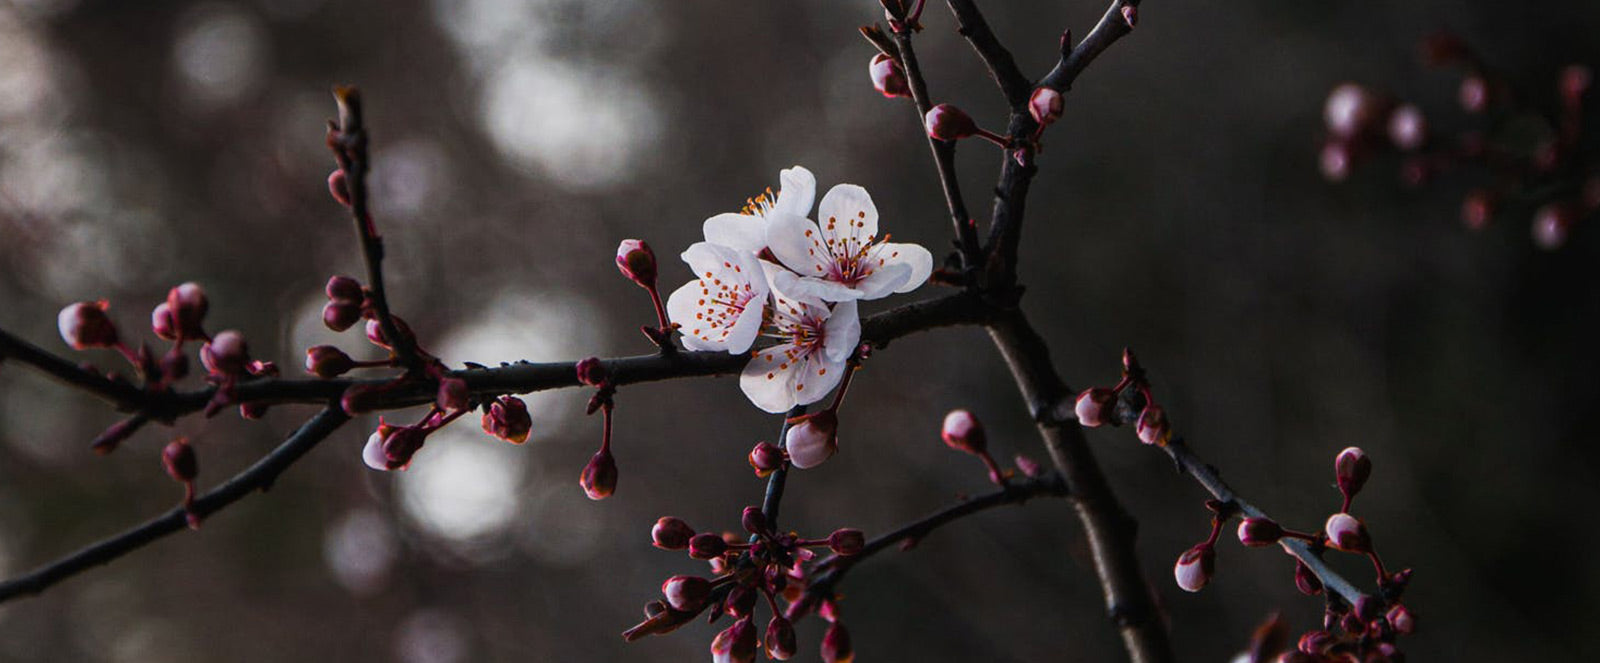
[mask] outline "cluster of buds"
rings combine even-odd
[[[726,615],[734,619],[733,624],[715,635],[710,648],[714,661],[721,663],[751,663],[760,649],[773,660],[787,660],[798,652],[793,622],[814,611],[832,624],[820,645],[824,662],[846,663],[854,657],[847,632],[837,618],[837,606],[830,600],[816,601],[807,596],[804,563],[816,557],[812,548],[825,547],[841,559],[862,553],[866,539],[860,530],[841,529],[822,539],[805,539],[792,532],[778,533],[759,506],[745,507],[740,520],[747,537],[731,533],[697,532],[680,518],[661,517],[652,528],[652,544],[660,549],[686,551],[691,558],[710,562],[711,578],[684,574],[668,578],[662,585],[663,598],[645,605],[646,620],[622,634],[626,640],[670,633],[708,610],[711,622]],[[763,634],[757,634],[755,607],[764,602],[772,613]],[[788,605],[780,608],[780,599]]]
[[[1474,169],[1482,173],[1467,176],[1474,180],[1493,180],[1494,185],[1471,187],[1462,200],[1459,217],[1467,228],[1480,231],[1507,207],[1532,209],[1531,234],[1536,246],[1550,251],[1564,245],[1574,224],[1600,209],[1600,176],[1581,147],[1584,98],[1592,84],[1592,69],[1578,63],[1562,69],[1554,86],[1557,99],[1554,112],[1511,93],[1514,86],[1494,71],[1458,37],[1442,32],[1423,41],[1423,62],[1430,67],[1452,67],[1461,72],[1458,99],[1462,112],[1483,119],[1448,141],[1432,135],[1422,109],[1352,83],[1340,84],[1330,93],[1323,112],[1328,134],[1319,157],[1323,174],[1332,182],[1346,179],[1356,164],[1389,152],[1401,154],[1400,177],[1407,185],[1418,186],[1450,171]]]
[[[1123,368],[1121,380],[1112,387],[1093,387],[1080,393],[1074,404],[1074,412],[1080,424],[1086,427],[1093,428],[1109,424],[1114,426],[1121,425],[1130,419],[1134,420],[1136,433],[1140,440],[1148,445],[1164,446],[1172,440],[1172,429],[1164,408],[1154,402],[1147,376],[1130,349],[1125,349],[1122,358]]]
[[[362,453],[363,462],[374,470],[387,471],[406,468],[414,456],[423,446],[427,437],[465,414],[468,410],[447,411],[435,404],[419,423],[407,426],[395,426],[384,421],[381,416],[376,430],[370,435]]]

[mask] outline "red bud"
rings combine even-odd
[[[652,542],[654,546],[666,550],[682,550],[687,548],[690,540],[695,534],[694,530],[683,520],[673,517],[661,517],[652,528]]]
[[[66,307],[58,314],[58,327],[63,340],[75,350],[110,347],[115,346],[119,339],[117,329],[105,313],[109,303],[103,300],[96,302],[77,302]]]

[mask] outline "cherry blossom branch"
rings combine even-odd
[[[1014,110],[1023,110],[1029,99],[1033,86],[1018,66],[1010,52],[1000,42],[977,7],[973,0],[948,0],[948,4],[958,22],[958,32],[966,38],[982,59],[1005,96],[1008,104]]]
[[[1082,71],[1117,40],[1132,32],[1137,15],[1137,10],[1140,0],[1114,0],[1092,31],[1079,43],[1068,51],[1064,43],[1062,58],[1050,72],[1039,81],[1039,86],[1053,89],[1059,92],[1066,92]],[[1136,18],[1130,20],[1130,15]]]
[[[151,403],[147,393],[130,383],[112,380],[97,372],[87,370],[72,362],[37,346],[0,328],[0,358],[14,360],[33,367],[66,384],[99,397],[116,405],[120,411],[128,411],[151,408]]]
[[[90,545],[56,561],[0,583],[0,602],[35,594],[79,573],[107,563],[159,539],[186,529],[189,514],[204,517],[221,510],[257,490],[266,491],[281,473],[348,420],[348,416],[335,405],[327,408],[313,417],[274,450],[243,471],[195,500],[190,508],[177,507],[145,523],[117,535]]]
[[[789,466],[789,462],[784,462],[769,476],[761,509],[767,523],[775,528],[782,498],[784,493]],[[793,408],[786,414],[775,444],[780,449],[786,448],[788,433],[794,419],[805,414],[807,406],[800,405]]]

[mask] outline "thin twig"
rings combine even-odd
[[[954,164],[955,142],[935,139],[924,132],[932,152],[963,262],[963,273],[971,277],[973,272],[982,262],[977,232],[962,196]],[[923,125],[924,119],[933,106],[912,45],[909,29],[893,32],[893,41],[899,56],[898,60],[905,74],[918,114],[918,127]]]
[[[1067,53],[1047,75],[1039,81],[1039,85],[1064,92],[1070,89],[1072,84],[1087,66],[1118,39],[1132,32],[1133,28],[1129,26],[1123,15],[1124,7],[1137,7],[1140,0],[1114,0],[1093,30]]]
[[[31,366],[66,384],[99,397],[116,405],[120,411],[129,411],[148,408],[150,401],[149,394],[133,384],[111,380],[97,372],[86,370],[68,360],[39,347],[0,328],[0,357]]]
[[[787,473],[790,465],[786,460],[768,478],[762,505],[762,513],[769,526],[775,529],[781,501],[785,490]],[[786,449],[787,435],[794,419],[805,414],[807,407],[803,405],[797,405],[786,414],[775,445],[782,449]]]
[[[1010,107],[1017,110],[1023,109],[1029,100],[1033,85],[1017,65],[1009,50],[1004,47],[994,33],[973,0],[948,0],[948,4],[957,19],[959,33],[966,38],[982,59],[1005,96]]]
[[[0,583],[0,602],[38,593],[61,581],[94,567],[105,564],[159,539],[185,529],[187,512],[179,506],[137,527],[93,544],[30,572]],[[216,512],[257,490],[266,491],[280,474],[350,418],[335,405],[313,417],[274,450],[243,471],[193,502],[192,512],[202,518]]]

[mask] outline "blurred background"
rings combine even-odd
[[[319,324],[325,279],[362,270],[344,210],[329,199],[323,129],[335,82],[362,86],[373,137],[375,211],[388,242],[391,304],[450,363],[647,353],[648,298],[614,271],[611,251],[622,237],[646,238],[663,258],[663,288],[690,277],[673,256],[698,237],[703,218],[738,208],[792,164],[868,188],[896,240],[949,246],[937,181],[912,107],[872,91],[859,26],[882,18],[874,0],[715,3],[632,0],[244,0],[209,1],[0,0],[0,326],[64,354],[54,315],[68,301],[107,298],[126,335],[149,339],[148,313],[172,284],[195,279],[211,293],[210,328],[243,330],[257,355],[299,375],[304,347],[327,342],[370,353],[357,334],[334,335]],[[1404,643],[1414,660],[1594,660],[1600,566],[1590,561],[1597,482],[1600,228],[1578,226],[1559,252],[1533,248],[1524,209],[1472,234],[1458,221],[1463,177],[1408,189],[1382,160],[1334,186],[1317,172],[1323,99],[1348,79],[1415,99],[1442,127],[1461,120],[1454,74],[1420,67],[1416,43],[1435,29],[1454,29],[1513,78],[1550,93],[1560,66],[1600,62],[1600,6],[1580,0],[1510,3],[1436,1],[1404,3],[1147,3],[1140,26],[1081,77],[1039,163],[1024,253],[1025,303],[1073,386],[1114,383],[1122,346],[1136,348],[1178,429],[1246,495],[1288,524],[1312,530],[1338,505],[1331,460],[1346,445],[1364,446],[1377,468],[1358,504],[1390,566],[1417,569],[1408,598],[1423,628]],[[0,661],[701,661],[715,629],[702,624],[630,645],[619,638],[666,577],[704,565],[648,546],[650,524],[670,513],[704,529],[737,529],[739,510],[762,494],[744,454],[780,424],[744,402],[733,378],[626,387],[618,398],[619,493],[599,504],[585,499],[575,478],[600,436],[579,392],[533,394],[533,440],[512,448],[464,422],[437,435],[407,473],[373,473],[358,458],[373,419],[343,428],[276,483],[206,522],[32,598],[0,605]],[[1063,501],[1041,501],[968,519],[851,574],[842,608],[862,660],[1118,661],[1080,529]],[[791,476],[784,525],[811,534],[849,525],[878,533],[986,488],[980,464],[938,442],[943,413],[966,406],[985,420],[998,457],[1045,457],[1008,375],[980,330],[918,334],[873,357],[843,411],[842,453],[831,464]],[[91,455],[86,442],[116,418],[106,406],[17,365],[0,366],[0,573],[12,576],[173,506],[182,492],[159,469],[159,446],[178,433],[198,444],[203,487],[225,479],[276,444],[313,410],[281,406],[257,423],[225,415],[148,429],[108,458]],[[1167,608],[1183,661],[1227,661],[1269,613],[1281,610],[1297,633],[1320,623],[1320,602],[1296,594],[1288,558],[1223,541],[1213,586],[1190,595],[1172,585],[1171,562],[1208,531],[1202,491],[1124,429],[1089,433],[1113,484],[1139,521],[1143,561]],[[1000,129],[1004,105],[941,3],[931,2],[917,45],[933,95]],[[1048,70],[1063,27],[1084,35],[1106,8],[1101,0],[982,3],[991,23],[1032,77]],[[958,157],[970,207],[986,211],[999,153],[972,143]],[[803,624],[801,660],[815,660],[819,624]],[[866,314],[928,294],[932,287],[863,307]],[[110,369],[120,360],[98,351],[83,357]]]

